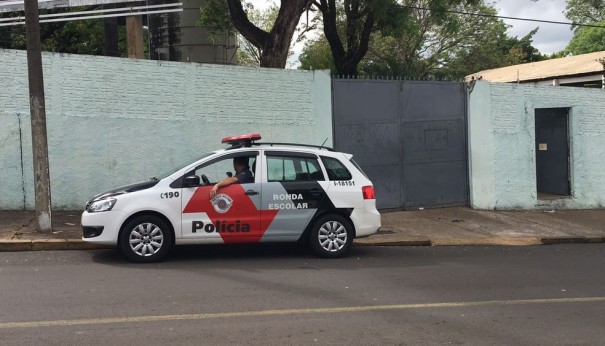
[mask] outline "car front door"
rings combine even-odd
[[[199,239],[201,243],[241,243],[258,242],[262,236],[260,224],[260,178],[255,171],[256,161],[258,157],[258,151],[243,151],[245,152],[230,153],[203,163],[183,176],[182,203],[182,235],[184,239]],[[236,183],[220,188],[214,198],[210,198],[210,191],[215,184],[230,175],[235,175],[232,160],[236,157],[247,157],[255,182],[242,184]],[[186,182],[196,181],[195,177],[199,177],[199,185],[190,186]]]

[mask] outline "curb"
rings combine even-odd
[[[542,239],[538,237],[492,237],[490,238],[451,238],[437,239],[432,241],[432,246],[521,246],[542,245]]]
[[[0,241],[0,252],[38,251],[76,250],[84,250],[107,249],[113,248],[114,247],[87,243],[80,239],[40,239],[36,240],[8,240]]]
[[[354,241],[354,246],[433,246],[431,239],[415,239],[413,240],[394,240],[388,241],[390,240],[384,241],[368,241],[362,242]]]
[[[590,236],[586,237],[549,237],[541,238],[542,245],[553,245],[557,244],[576,243],[605,243],[605,237],[597,237]]]
[[[490,238],[449,238],[430,240],[432,239],[421,239],[382,240],[371,241],[355,241],[355,246],[524,246],[543,245],[572,244],[605,243],[605,237],[494,237]],[[0,240],[0,252],[41,251],[74,250],[85,250],[114,249],[115,247],[88,243],[80,239],[49,239],[27,240],[18,239],[16,240]]]

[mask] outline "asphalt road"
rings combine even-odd
[[[318,259],[294,246],[246,247],[200,246],[186,248],[160,264],[143,265],[126,262],[116,250],[0,253],[0,345],[89,345],[93,344],[134,345],[300,344],[377,345],[405,344],[538,345],[602,344],[605,337],[605,244],[600,244],[524,247],[355,247],[350,257],[337,260]]]

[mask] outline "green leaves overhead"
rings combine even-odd
[[[605,51],[605,21],[593,23],[595,24],[603,26],[603,28],[591,27],[581,27],[577,28],[572,39],[564,51],[567,54],[577,55],[601,51]]]
[[[460,79],[472,73],[485,69],[538,60],[545,58],[530,44],[536,29],[520,39],[508,37],[506,33],[507,27],[502,21],[494,17],[461,15],[456,12],[496,15],[495,9],[480,1],[453,1],[405,0],[386,4],[387,16],[376,15],[375,24],[369,38],[367,51],[359,61],[354,70],[345,64],[340,65],[332,50],[333,61],[329,62],[326,58],[332,48],[327,35],[307,44],[300,57],[301,68],[330,68],[335,74],[354,75],[392,75],[413,78],[435,77],[439,78]],[[339,37],[347,37],[349,31],[347,26],[360,24],[359,17],[350,19],[343,9],[344,15],[337,16],[337,30]],[[343,50],[347,52],[344,57],[353,56],[358,46],[347,47],[351,40],[343,40]]]
[[[575,23],[584,24],[599,22],[605,20],[605,0],[567,0],[565,15],[567,18]]]

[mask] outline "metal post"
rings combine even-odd
[[[52,230],[51,198],[48,153],[43,73],[40,39],[38,0],[24,0],[26,28],[26,38],[29,84],[33,161],[35,192],[35,202],[37,226],[37,231],[48,232]]]

